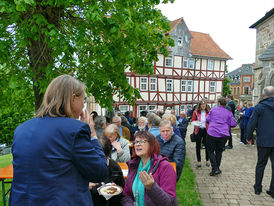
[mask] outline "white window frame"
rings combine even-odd
[[[165,60],[165,66],[168,67],[172,67],[173,65],[173,58],[171,57],[166,57]],[[170,65],[169,63],[170,60]],[[168,60],[168,61],[167,62],[167,60]]]
[[[138,106],[138,110],[139,118],[141,115],[139,114],[143,111],[147,111],[147,105],[140,105]],[[142,109],[140,108],[143,107]]]
[[[180,45],[180,47],[183,46],[183,38],[180,36],[179,35],[177,42],[179,47]]]
[[[182,92],[186,92],[187,86],[186,88],[187,84],[187,80],[181,80],[181,90]]]
[[[185,42],[188,42],[188,37],[189,36],[185,35]]]
[[[180,110],[181,111],[185,111],[186,105],[181,105]]]
[[[188,64],[189,66],[188,61],[189,61],[187,57],[183,57],[183,68],[188,68]],[[186,62],[186,66],[185,64]]]
[[[150,86],[149,85],[150,91],[157,91],[157,78],[150,78]],[[155,80],[155,82],[151,82],[153,80]],[[152,88],[154,85],[155,88],[154,89]]]
[[[250,82],[250,77],[244,77],[243,80],[243,82]]]
[[[187,83],[187,92],[193,92],[193,80],[188,80]]]
[[[173,92],[173,79],[167,79],[166,82],[166,92]]]
[[[210,83],[210,93],[215,93],[216,91],[216,82],[214,81],[210,81],[209,85]]]
[[[189,59],[189,67],[190,69],[194,69],[195,68],[195,64],[194,59]],[[191,65],[191,63],[192,63],[192,64]]]
[[[119,105],[120,112],[123,114],[125,114],[126,111],[129,111],[129,105]]]
[[[146,77],[140,77],[140,91],[147,91],[148,89],[148,78]],[[143,80],[147,80],[145,82],[141,81]],[[144,85],[144,89],[143,87]]]
[[[214,68],[214,61],[209,59],[208,62],[207,66],[208,70],[213,70]]]

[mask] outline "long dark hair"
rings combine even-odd
[[[201,105],[204,104],[206,105],[206,110],[205,108],[206,113],[208,113],[210,109],[209,108],[208,104],[204,101],[200,100],[202,101],[199,101],[197,108],[198,113],[201,113]]]

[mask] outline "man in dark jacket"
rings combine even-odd
[[[227,98],[228,103],[227,104],[226,108],[230,111],[232,112],[234,118],[235,116],[235,105],[233,101],[233,97],[232,95],[228,95]],[[233,147],[232,140],[231,129],[230,131],[230,135],[228,141],[228,145],[224,148],[228,149],[232,149]]]
[[[167,120],[162,120],[160,123],[159,127],[160,133],[156,138],[158,140],[160,147],[161,154],[168,156],[169,162],[174,162],[176,163],[177,183],[181,175],[184,164],[185,158],[185,144],[183,140],[179,136],[174,133],[173,132],[173,128],[171,122]]]
[[[274,139],[274,129],[273,125],[274,109],[274,86],[269,86],[264,88],[262,96],[263,96],[263,100],[260,101],[256,106],[251,116],[247,125],[246,134],[247,140],[250,145],[252,135],[254,130],[256,129],[257,139],[257,146],[258,158],[256,167],[255,182],[254,188],[255,194],[259,195],[262,191],[262,181],[265,167],[269,157],[272,165],[272,177],[269,190],[265,192],[273,198],[274,198]]]

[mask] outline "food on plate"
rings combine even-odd
[[[104,193],[112,195],[116,193],[117,192],[117,188],[115,187],[109,187],[103,190],[104,192]]]

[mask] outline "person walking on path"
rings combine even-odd
[[[247,109],[246,107],[245,111],[243,115],[244,121],[244,127],[246,130],[247,126],[247,125],[254,109],[253,105],[251,101],[248,101],[247,104]],[[251,137],[252,143],[253,146],[254,144],[254,137],[253,133]],[[247,138],[245,135],[245,139]]]
[[[246,130],[244,122],[244,118],[243,116],[245,111],[247,107],[247,102],[244,102],[242,108],[241,106],[240,115],[240,124],[239,122],[240,130],[240,141],[241,143],[246,145],[247,143],[245,134],[245,130]]]
[[[265,192],[273,198],[274,198],[274,129],[273,125],[274,109],[274,86],[268,86],[263,89],[263,99],[256,105],[254,110],[250,118],[247,126],[246,133],[247,141],[251,144],[251,138],[254,130],[256,129],[257,139],[256,138],[257,148],[257,156],[258,158],[255,173],[255,181],[254,190],[255,194],[259,195],[262,191],[262,181],[264,174],[265,167],[269,157],[271,162],[272,168],[272,176],[270,186],[268,191]]]
[[[226,103],[226,99],[222,97],[218,99],[218,105],[220,105],[216,108],[212,108],[208,115],[206,120],[209,124],[208,131],[207,142],[208,152],[212,168],[212,171],[210,172],[210,176],[214,176],[220,174],[221,172],[220,167],[222,156],[223,149],[226,142],[229,137],[229,132],[231,127],[235,127],[238,125],[237,124],[233,116],[232,112],[231,112],[225,108]]]
[[[235,116],[235,108],[236,108],[234,103],[233,101],[233,97],[232,95],[228,95],[227,98],[227,106],[226,108],[230,111],[232,112],[233,116],[234,118]],[[228,145],[225,146],[225,149],[232,149],[233,147],[232,138],[231,131],[229,131]]]
[[[194,133],[196,136],[196,151],[197,163],[197,167],[201,167],[201,144],[203,143],[204,147],[205,145],[206,166],[210,166],[208,151],[207,145],[206,142],[207,135],[208,123],[207,124],[206,119],[207,117],[209,112],[209,108],[205,101],[199,101],[197,108],[193,113],[192,122],[197,121],[201,123],[200,126],[195,126]]]

